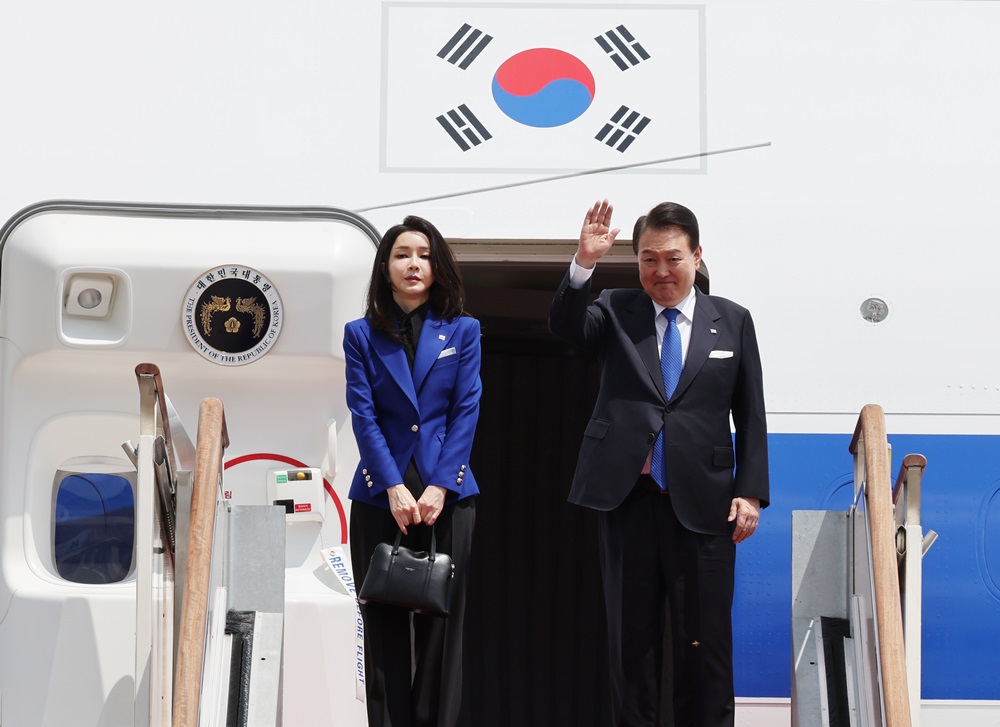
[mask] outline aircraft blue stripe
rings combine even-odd
[[[920,453],[929,459],[922,486],[922,527],[938,531],[939,538],[924,559],[922,694],[924,699],[1000,699],[1000,661],[994,655],[1000,640],[1000,457],[1000,436],[921,435],[889,435],[893,453],[893,479],[905,454]],[[791,541],[791,511],[823,509],[847,510],[853,495],[853,460],[848,450],[851,435],[773,434],[769,436],[772,506],[763,512],[759,531],[738,549],[736,601],[734,605],[734,656],[738,696],[790,697]]]

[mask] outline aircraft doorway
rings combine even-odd
[[[566,725],[602,727],[610,722],[606,632],[597,547],[596,514],[566,502],[581,440],[597,395],[598,369],[596,358],[560,341],[548,331],[547,318],[551,300],[575,253],[576,241],[465,241],[450,241],[459,258],[467,293],[467,309],[482,322],[482,396],[480,417],[471,462],[480,485],[466,628],[465,688],[462,724],[490,727],[517,725]],[[605,288],[638,287],[636,261],[629,242],[617,245],[601,262],[592,280],[592,297]],[[708,269],[703,259],[695,284],[708,293]],[[669,668],[664,674],[665,698],[670,680]]]
[[[465,695],[462,724],[503,727],[513,724],[602,726],[610,721],[604,612],[597,555],[595,513],[566,503],[580,441],[596,395],[597,361],[553,337],[547,330],[548,306],[573,254],[568,254],[503,260],[460,256],[470,312],[481,321],[483,332],[483,398],[472,462],[482,493],[479,499],[466,631]],[[637,277],[632,256],[628,266],[604,264],[593,282],[600,287],[634,285]]]

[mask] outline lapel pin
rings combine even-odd
[[[446,340],[446,336],[443,334],[439,334],[438,339],[443,341]]]
[[[717,329],[713,328],[711,328],[710,331],[713,334],[717,334]]]

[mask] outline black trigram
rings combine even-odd
[[[462,150],[466,151],[492,138],[490,133],[465,104],[461,104],[457,108],[437,117],[439,123]]]
[[[442,47],[437,56],[464,70],[474,61],[488,44],[492,41],[493,37],[478,29],[474,29],[468,24],[463,24],[447,43]]]
[[[623,105],[618,110],[597,134],[595,138],[620,152],[625,151],[650,122],[649,118]]]
[[[627,70],[650,58],[649,54],[632,35],[624,25],[620,25],[615,29],[609,30],[604,34],[596,37],[595,40],[617,66],[623,71]]]

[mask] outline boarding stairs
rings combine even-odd
[[[157,365],[145,363],[135,367],[140,394],[140,431],[138,442],[122,445],[137,469],[136,522],[137,613],[134,724],[138,727],[251,727],[280,724],[280,699],[284,597],[285,516],[282,507],[232,505],[222,496],[223,453],[229,442],[222,401],[208,397],[201,402],[196,445],[192,445],[170,406]]]
[[[894,486],[891,481],[890,456],[883,410],[875,404],[863,407],[849,448],[854,457],[854,502],[848,511],[794,511],[792,518],[792,622],[793,642],[792,727],[920,727],[921,617],[921,559],[937,537],[933,531],[923,534],[920,519],[921,480],[927,463],[924,455],[910,454],[904,457]]]

